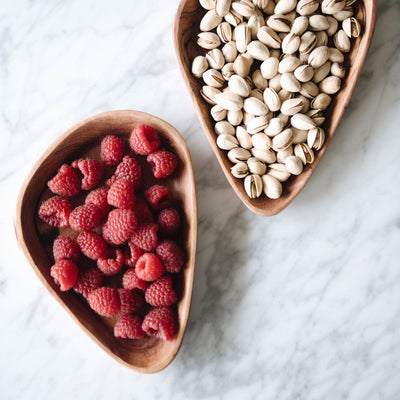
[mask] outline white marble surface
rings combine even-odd
[[[283,213],[271,218],[258,217],[247,210],[233,193],[219,167],[202,130],[178,70],[172,43],[172,22],[178,1],[70,0],[0,1],[0,250],[0,309],[2,325],[0,332],[0,399],[13,399],[268,399],[279,400],[400,399],[400,134],[400,52],[400,4],[398,0],[378,0],[378,17],[374,40],[356,91],[330,148],[307,187]],[[161,373],[149,376],[137,374],[117,364],[84,334],[40,284],[17,247],[12,224],[16,197],[24,176],[48,144],[71,125],[95,113],[116,109],[136,109],[154,113],[174,125],[184,136],[192,153],[197,182],[199,209],[199,241],[192,310],[184,342],[175,361]]]

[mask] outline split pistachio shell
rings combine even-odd
[[[310,117],[315,124],[316,126],[320,126],[325,120],[325,114],[322,110],[318,109],[312,109],[307,112],[306,115]]]
[[[334,35],[338,29],[338,21],[333,17],[329,16],[325,17],[327,18],[329,25],[328,29],[326,31],[327,35],[330,37]]]
[[[298,67],[297,67],[294,72],[294,76],[301,82],[305,82],[310,81],[313,77],[314,73],[314,69],[311,66],[307,65],[302,65]]]
[[[300,38],[298,35],[291,32],[292,33],[287,34],[283,40],[282,43],[282,52],[285,54],[293,54],[298,50],[300,43]]]
[[[258,40],[254,40],[247,45],[247,51],[250,55],[252,57],[257,60],[263,61],[269,58],[269,51],[267,47],[262,42]]]
[[[230,9],[231,5],[231,0],[215,0],[215,8],[216,14],[222,17],[226,16],[228,13]]]
[[[316,48],[310,53],[310,54],[308,58],[308,64],[315,69],[320,67],[327,62],[330,52],[328,47],[326,46],[321,46]]]
[[[351,43],[349,38],[344,31],[345,30],[339,30],[333,37],[333,41],[336,48],[343,52],[349,52],[350,50]]]
[[[284,126],[284,122],[279,118],[272,118],[269,122],[268,126],[265,128],[264,133],[271,137],[273,137],[280,133],[282,130]]]
[[[264,101],[265,103],[268,107],[270,111],[274,112],[279,110],[281,106],[281,102],[279,97],[275,90],[270,87],[265,89],[264,94]]]
[[[195,77],[200,78],[201,78],[203,74],[208,68],[208,63],[207,59],[203,56],[196,56],[192,63],[192,73]]]
[[[301,36],[301,38],[299,48],[299,52],[302,54],[308,54],[313,50],[316,45],[317,39],[315,33],[308,31]]]
[[[317,96],[319,92],[319,88],[318,87],[314,82],[309,81],[303,83],[300,92],[300,94],[304,96],[309,99],[311,99]]]
[[[247,149],[251,149],[253,146],[251,136],[243,126],[237,126],[236,131],[236,137],[241,147]]]
[[[261,177],[258,175],[253,174],[245,177],[244,182],[244,187],[247,194],[250,198],[258,198],[261,194],[263,185]]]
[[[285,163],[287,169],[291,174],[295,175],[299,175],[303,170],[303,164],[301,160],[296,156],[290,156],[286,158]]]
[[[200,30],[203,31],[210,31],[218,26],[222,21],[222,17],[216,14],[215,10],[209,10],[203,17],[200,22]]]
[[[232,166],[231,168],[231,172],[234,177],[241,179],[245,178],[249,173],[248,167],[246,162],[239,162]]]
[[[317,10],[319,6],[319,2],[316,0],[299,0],[297,4],[296,10],[299,15],[304,16],[308,16],[313,14]]]
[[[245,111],[256,116],[260,116],[265,115],[269,112],[269,110],[266,104],[262,101],[261,101],[257,98],[253,97],[249,97],[244,100],[244,106],[243,106]]]
[[[231,162],[236,163],[243,161],[243,162],[248,160],[251,156],[251,153],[247,150],[243,148],[237,147],[228,152],[227,155],[228,158]]]
[[[292,130],[289,128],[282,131],[282,132],[272,138],[272,148],[277,151],[283,150],[290,146],[293,140],[293,135]]]
[[[225,59],[223,54],[221,50],[217,48],[216,49],[210,50],[205,56],[207,60],[210,67],[210,68],[220,70],[225,64]]]
[[[361,32],[361,28],[360,24],[356,18],[352,17],[345,19],[342,23],[343,30],[349,38],[354,37],[359,37],[359,36]]]
[[[314,160],[314,153],[310,147],[305,143],[300,143],[302,144],[297,144],[294,148],[294,154],[302,161],[304,165],[309,164],[311,164]]]
[[[294,99],[289,99],[284,101],[282,104],[281,108],[281,112],[286,115],[292,115],[296,114],[301,111],[304,105],[304,103],[302,99],[296,98],[292,98]]]
[[[234,93],[230,92],[224,92],[216,95],[215,98],[216,103],[226,110],[239,111],[243,106],[243,101],[242,97]]]
[[[245,97],[249,96],[250,92],[250,87],[246,80],[242,77],[238,75],[232,75],[228,82],[228,85],[231,91],[241,96],[241,97]]]
[[[231,26],[228,22],[224,21],[219,24],[216,30],[217,33],[221,41],[221,42],[226,43],[230,42],[232,39],[232,30]]]
[[[217,104],[216,100],[216,96],[222,93],[221,92],[219,89],[209,86],[205,85],[207,86],[203,86],[200,92],[201,95],[206,102],[212,105],[213,105]]]
[[[253,118],[247,125],[247,130],[251,135],[262,131],[267,127],[269,121],[267,116],[260,116]]]
[[[238,147],[238,142],[236,138],[232,135],[228,134],[222,134],[217,137],[217,138],[216,142],[218,147],[223,150],[230,150],[234,148]]]
[[[328,61],[321,66],[314,71],[313,81],[317,84],[323,80],[323,79],[329,75],[331,68],[331,63],[332,62]]]
[[[306,16],[299,16],[294,20],[292,25],[291,28],[291,33],[293,33],[297,35],[301,35],[307,30],[308,24],[308,17]]]
[[[314,121],[308,116],[304,114],[299,113],[294,115],[293,115],[290,120],[292,126],[295,128],[302,130],[308,130],[314,128],[316,125]]]
[[[324,93],[319,93],[311,102],[311,107],[314,109],[324,110],[329,106],[331,102],[331,98],[328,94]]]
[[[282,88],[290,92],[299,92],[301,88],[301,84],[300,83],[295,77],[293,73],[283,73],[281,77],[280,83],[281,83]]]
[[[276,32],[290,32],[291,21],[285,15],[281,14],[274,14],[269,17],[266,22],[267,25]]]
[[[217,105],[215,105],[211,108],[210,112],[213,119],[218,122],[219,121],[221,121],[225,119],[227,115],[227,111],[221,107]]]
[[[272,143],[270,138],[264,133],[260,132],[255,134],[251,137],[252,144],[254,148],[263,149],[268,149],[270,148]]]
[[[354,13],[352,8],[347,6],[345,6],[342,11],[338,11],[340,12],[334,14],[333,17],[339,21],[339,22],[343,22],[346,19],[352,17]]]
[[[251,154],[255,157],[261,161],[262,161],[267,164],[275,163],[276,159],[276,152],[271,149],[262,149],[252,148],[251,150]]]
[[[224,85],[225,81],[221,73],[218,71],[214,69],[210,69],[203,73],[203,79],[206,84],[206,85],[218,88],[222,87]]]
[[[316,47],[325,46],[328,44],[328,36],[326,32],[324,31],[320,31],[315,33],[317,41],[316,42]]]
[[[243,119],[243,114],[242,110],[238,110],[240,111],[228,111],[227,114],[227,118],[228,122],[232,124],[233,126],[237,126],[240,125]]]
[[[221,68],[221,73],[225,80],[228,81],[232,75],[234,75],[233,63],[226,63],[222,69]]]
[[[215,133],[218,135],[224,134],[233,135],[235,134],[235,130],[234,126],[227,121],[220,121],[216,123],[214,127]]]
[[[288,180],[291,175],[284,164],[282,163],[273,163],[268,166],[268,170],[267,175],[269,175],[273,177],[279,181],[280,182],[284,182]]]
[[[260,175],[264,175],[266,172],[267,167],[266,166],[263,162],[254,157],[252,157],[247,160],[247,162],[248,168],[250,173]]]
[[[308,131],[307,142],[308,146],[318,151],[319,150],[321,149],[324,143],[325,139],[325,133],[323,129],[318,127],[312,129]]]
[[[333,94],[337,93],[340,89],[341,85],[341,80],[339,77],[335,76],[330,76],[321,81],[319,85],[320,91],[329,94]]]
[[[345,76],[346,72],[346,70],[344,66],[339,64],[340,63],[333,63],[331,66],[331,71],[330,69],[331,74],[340,78],[342,78]]]
[[[236,0],[232,2],[231,6],[234,11],[246,18],[248,18],[253,14],[255,10],[255,6],[252,2],[251,0]]]
[[[238,26],[242,21],[243,23],[243,16],[238,13],[232,9],[224,16],[224,18],[226,21],[227,22],[233,26]]]
[[[346,0],[323,0],[321,6],[321,11],[325,14],[330,14],[332,15],[342,11],[346,4]]]
[[[220,39],[217,34],[216,34],[212,32],[202,32],[198,34],[197,44],[202,48],[210,50],[218,47],[221,43]]]
[[[263,191],[266,196],[271,199],[278,199],[282,194],[282,186],[278,179],[277,179],[273,176],[271,174],[267,174],[262,176],[263,187]]]
[[[258,40],[265,44],[270,48],[275,49],[280,49],[281,43],[282,42],[279,36],[273,29],[268,26],[262,26],[258,31],[257,36]]]

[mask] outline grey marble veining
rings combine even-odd
[[[243,206],[226,181],[198,121],[175,60],[171,27],[178,1],[39,1],[17,0],[0,3],[0,248],[0,308],[3,324],[0,335],[0,399],[42,398],[152,399],[361,400],[400,400],[400,173],[400,137],[398,133],[400,121],[400,3],[396,0],[377,0],[378,16],[374,39],[355,93],[326,155],[306,187],[287,209],[273,218],[255,216]],[[191,316],[181,350],[172,364],[158,375],[139,375],[117,364],[92,342],[42,287],[18,249],[13,232],[13,217],[17,193],[27,172],[49,143],[73,124],[90,115],[114,109],[140,109],[164,118],[177,128],[186,139],[193,158],[199,202],[199,239]]]

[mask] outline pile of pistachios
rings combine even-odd
[[[227,157],[233,164],[231,171],[236,178],[244,179],[244,187],[250,199],[259,197],[264,193],[268,198],[277,199],[282,195],[282,184],[292,176],[301,174],[304,167],[314,162],[314,152],[321,149],[325,140],[325,131],[321,126],[325,120],[325,111],[341,87],[341,80],[345,77],[344,54],[351,50],[351,38],[360,36],[361,25],[353,15],[353,0],[199,0],[201,5],[206,11],[200,22],[200,32],[197,37],[197,43],[202,49],[192,63],[192,72],[195,77],[203,79],[204,83],[200,92],[205,101],[212,106],[210,112],[215,123],[216,143],[219,148],[227,151]]]

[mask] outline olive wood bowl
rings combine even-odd
[[[287,182],[283,183],[283,195],[278,199],[270,199],[263,195],[256,199],[250,199],[244,190],[243,181],[232,176],[230,170],[232,164],[228,159],[225,152],[217,147],[214,127],[215,123],[210,115],[211,106],[204,101],[200,94],[200,90],[203,84],[202,79],[195,78],[191,73],[191,65],[194,58],[198,55],[207,53],[196,44],[196,36],[200,32],[199,24],[202,17],[206,11],[201,6],[198,0],[181,0],[175,16],[174,35],[175,48],[178,61],[183,77],[191,96],[203,129],[227,179],[238,196],[247,207],[256,214],[267,216],[275,215],[284,209],[301,191],[322,159],[331,141],[350,100],[365,60],[372,38],[375,25],[376,13],[376,0],[361,0],[355,3],[355,15],[362,25],[362,34],[357,38],[352,40],[352,45],[350,53],[345,54],[347,71],[346,77],[342,81],[342,87],[340,91],[333,99],[332,103],[326,111],[326,120],[322,126],[326,133],[326,139],[323,148],[315,153],[315,159],[313,163],[307,165],[299,176],[290,178]]]
[[[33,167],[21,189],[17,204],[15,223],[16,234],[20,247],[40,280],[46,288],[90,337],[113,358],[125,366],[142,373],[153,373],[162,370],[174,359],[181,345],[189,315],[193,284],[197,235],[197,208],[195,182],[190,153],[182,137],[170,124],[154,116],[136,111],[112,111],[93,116],[75,125],[59,137],[45,152]],[[173,179],[169,178],[157,181],[169,187],[180,207],[182,226],[182,232],[179,240],[186,253],[186,263],[179,275],[176,289],[178,293],[179,301],[177,305],[177,330],[174,338],[168,342],[151,337],[138,340],[115,338],[113,334],[112,321],[99,316],[92,311],[83,297],[73,291],[61,292],[50,275],[50,267],[54,263],[51,251],[52,242],[59,233],[71,234],[72,228],[57,229],[49,227],[37,218],[38,206],[43,199],[50,196],[46,182],[53,177],[63,162],[68,163],[79,157],[91,155],[99,157],[99,153],[101,138],[108,134],[114,134],[127,140],[134,126],[144,123],[153,126],[160,134],[163,146],[172,150],[180,160]]]

